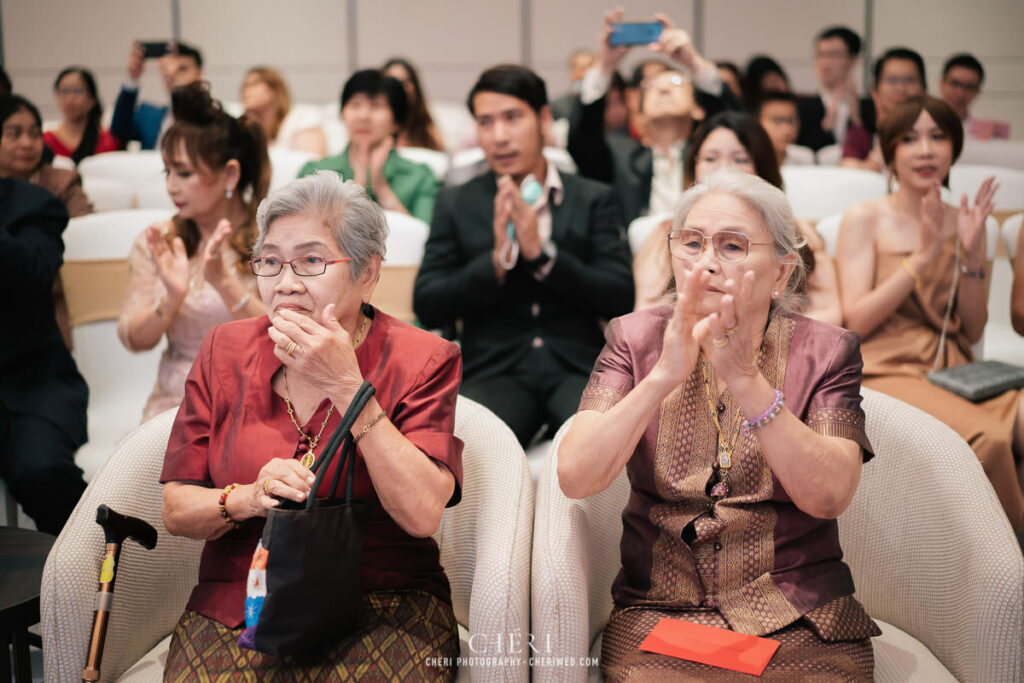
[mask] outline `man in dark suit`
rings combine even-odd
[[[583,176],[613,185],[623,206],[627,224],[639,215],[672,211],[684,191],[683,164],[686,144],[698,122],[724,109],[741,109],[741,103],[719,77],[717,67],[699,54],[685,31],[675,28],[667,17],[655,15],[664,27],[657,45],[658,51],[693,74],[693,83],[676,70],[667,69],[646,78],[639,86],[639,107],[643,122],[644,144],[630,136],[604,133],[604,111],[608,81],[629,48],[611,46],[609,42],[613,23],[621,20],[621,10],[605,14],[605,28],[598,65],[592,68],[584,78],[580,99],[581,110],[577,125],[570,128],[568,149]]]
[[[37,185],[7,178],[0,180],[0,287],[14,294],[7,299],[5,332],[0,337],[0,424],[0,473],[16,500],[41,531],[57,535],[86,487],[81,471],[74,463],[74,452],[86,439],[86,409],[88,390],[65,345],[55,319],[52,292],[54,279],[62,262],[63,246],[61,236],[69,217],[61,201]]]
[[[800,122],[800,131],[796,144],[808,147],[815,151],[832,144],[841,144],[847,129],[852,125],[861,125],[864,119],[862,114],[873,115],[863,110],[872,108],[859,100],[853,76],[861,48],[861,41],[858,35],[845,26],[833,26],[823,30],[815,40],[815,66],[818,83],[818,93],[799,96],[797,105]]]
[[[422,323],[431,328],[445,327],[460,318],[464,369],[461,393],[487,406],[510,426],[522,444],[527,445],[543,424],[554,430],[574,413],[603,340],[599,322],[631,311],[634,294],[631,261],[620,210],[611,190],[602,184],[560,172],[543,157],[543,138],[551,118],[544,81],[522,66],[498,66],[483,72],[467,99],[491,171],[438,195],[429,237],[415,285],[413,309]],[[522,191],[534,181],[541,186],[533,198]]]

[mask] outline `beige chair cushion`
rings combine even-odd
[[[117,259],[82,261],[68,261],[61,269],[61,277],[63,282],[71,327],[102,320],[117,320],[120,315],[129,278],[127,258]]]
[[[529,635],[531,537],[534,506],[533,485],[523,450],[509,428],[482,405],[460,396],[457,403],[455,434],[466,443],[463,454],[464,480],[461,503],[445,512],[440,528],[434,536],[440,547],[442,564],[451,584],[455,615],[460,624],[468,625],[469,635],[463,643],[461,657],[483,658],[501,656],[510,635],[522,641]],[[493,666],[468,667],[473,681],[529,681],[528,659],[522,658],[518,665],[507,669]],[[476,634],[474,651],[470,651],[468,638]]]
[[[868,435],[877,457],[863,468],[858,493],[839,521],[842,547],[853,572],[858,597],[871,615],[894,625],[925,644],[958,679],[970,681],[1024,681],[1024,557],[981,466],[970,447],[949,427],[922,411],[886,395],[866,389],[863,393]]]
[[[389,265],[385,263],[381,270],[380,278],[372,298],[373,305],[388,314],[403,321],[410,322],[414,321],[416,317],[412,309],[414,284],[418,269],[418,265]]]

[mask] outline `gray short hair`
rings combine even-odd
[[[795,257],[796,267],[787,284],[785,291],[772,305],[788,310],[800,310],[806,301],[802,293],[806,277],[806,266],[799,252],[807,243],[798,227],[788,200],[782,191],[756,175],[724,169],[714,173],[702,184],[694,185],[683,194],[673,219],[672,229],[681,229],[694,205],[704,196],[715,193],[733,196],[744,202],[758,213],[773,238],[775,256],[780,262],[789,257]]]
[[[383,211],[355,181],[345,181],[340,174],[329,171],[319,171],[314,174],[293,181],[268,195],[259,205],[256,218],[258,229],[258,237],[252,253],[259,257],[270,226],[276,219],[296,215],[310,215],[321,220],[332,231],[337,246],[350,260],[351,278],[355,281],[374,255],[385,256],[388,227]]]

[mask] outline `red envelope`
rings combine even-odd
[[[697,624],[675,619],[663,618],[654,628],[639,647],[642,650],[760,676],[768,663],[780,645],[780,641],[748,635],[725,629]]]

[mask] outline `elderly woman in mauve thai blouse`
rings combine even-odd
[[[803,275],[798,252],[803,243],[784,193],[756,176],[723,170],[684,193],[668,238],[677,293],[676,302],[613,319],[576,416],[557,453],[559,484],[568,497],[581,498],[608,488],[625,466],[632,489],[623,517],[622,568],[613,586],[615,609],[604,633],[601,666],[607,680],[728,680],[743,674],[640,650],[638,646],[661,619],[668,617],[779,640],[781,645],[764,672],[764,679],[782,681],[815,674],[834,680],[873,680],[873,655],[870,638],[881,633],[855,598],[851,572],[843,562],[835,519],[853,499],[862,463],[872,457],[860,404],[861,358],[856,334],[788,312]]]
[[[206,336],[185,385],[185,395],[171,433],[161,477],[164,487],[163,517],[169,533],[205,540],[198,582],[172,637],[165,673],[166,681],[235,680],[238,674],[262,681],[386,680],[453,681],[459,644],[449,585],[433,537],[446,507],[460,501],[462,442],[453,434],[455,405],[461,374],[461,357],[457,345],[380,312],[368,303],[378,280],[388,234],[384,214],[359,185],[327,171],[295,181],[266,197],[256,214],[259,233],[250,265],[268,315],[230,322],[213,328]],[[364,380],[377,390],[351,429],[358,449],[354,475],[354,497],[372,504],[362,555],[362,603],[357,631],[328,646],[317,661],[302,663],[240,648],[248,569],[269,512],[284,499],[299,502],[328,495],[331,470],[317,492],[310,466],[322,451]]]

